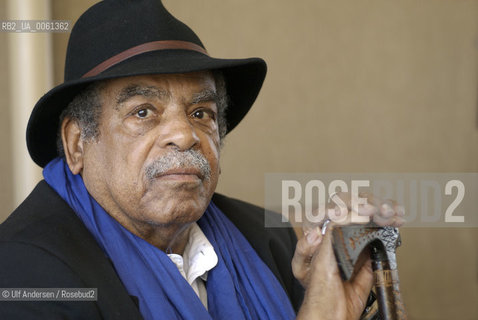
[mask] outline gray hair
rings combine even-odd
[[[205,156],[200,152],[194,149],[190,149],[185,151],[179,151],[175,149],[171,149],[167,154],[161,156],[146,167],[145,172],[146,178],[151,181],[155,179],[158,176],[167,172],[172,169],[188,167],[199,169],[201,175],[206,181],[210,180],[211,174],[211,168],[209,163]]]
[[[98,81],[91,84],[81,91],[68,105],[63,111],[60,116],[57,138],[57,152],[60,157],[65,157],[61,134],[61,126],[64,119],[68,118],[77,122],[81,131],[81,138],[85,141],[93,141],[99,137],[99,121],[101,114],[101,108],[102,104],[101,97],[101,91],[107,81]],[[226,83],[222,71],[213,71],[213,75],[215,80],[216,85],[218,117],[217,118],[221,146],[223,145],[223,141],[227,131],[227,126],[226,111],[229,103],[226,88]]]

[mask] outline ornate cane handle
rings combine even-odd
[[[368,314],[363,315],[362,319],[396,319],[403,320],[407,319],[403,302],[400,295],[398,271],[395,252],[397,247],[401,244],[399,232],[397,228],[389,227],[379,227],[373,224],[366,225],[355,225],[340,227],[336,227],[333,232],[334,250],[341,273],[343,278],[347,280],[351,277],[356,262],[360,254],[365,247],[371,247],[372,254],[376,248],[376,253],[374,265],[375,284],[376,292],[379,308],[373,307],[367,308]],[[381,310],[381,316],[372,313],[377,313],[377,309]]]

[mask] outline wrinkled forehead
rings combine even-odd
[[[165,97],[174,93],[174,90],[190,91],[192,92],[196,91],[199,92],[205,90],[216,90],[214,75],[211,71],[203,71],[199,72],[170,74],[144,75],[119,78],[105,81],[101,87],[106,93],[115,97],[118,103],[125,99],[132,90],[143,90],[144,95],[155,95],[159,97]]]
[[[104,100],[107,104],[112,105],[114,109],[119,110],[131,100],[137,98],[150,101],[159,101],[163,103],[168,103],[172,101],[185,105],[197,104],[207,102],[212,102],[217,104],[219,97],[216,91],[215,82],[213,76],[209,73],[195,73],[193,74],[179,74],[146,76],[139,76],[115,80],[107,85],[102,95]]]

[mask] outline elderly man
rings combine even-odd
[[[323,236],[314,229],[297,243],[292,228],[265,229],[263,209],[213,193],[220,174],[219,158],[222,140],[243,118],[256,98],[266,74],[265,62],[259,58],[232,60],[211,58],[192,30],[169,14],[159,0],[106,0],[92,7],[80,17],[71,34],[65,66],[65,82],[43,96],[33,110],[27,130],[27,141],[30,154],[34,161],[44,168],[44,178],[26,200],[0,227],[0,288],[98,288],[97,301],[18,301],[0,302],[0,319],[7,319],[282,319],[297,318],[357,319],[363,311],[371,287],[372,277],[369,260],[360,265],[354,278],[347,282],[342,282],[335,261],[329,231]],[[373,208],[365,214],[376,215],[382,211]]]

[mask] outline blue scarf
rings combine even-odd
[[[73,209],[89,230],[105,253],[112,261],[117,272],[129,294],[138,297],[141,313],[145,319],[225,319],[229,320],[242,319],[293,319],[295,316],[288,297],[278,281],[240,232],[211,201],[198,224],[214,248],[218,257],[218,263],[208,274],[206,285],[208,300],[208,311],[203,305],[194,291],[165,253],[127,230],[108,214],[89,194],[80,175],[73,175],[63,159],[56,158],[45,167],[43,174],[46,181]]]

